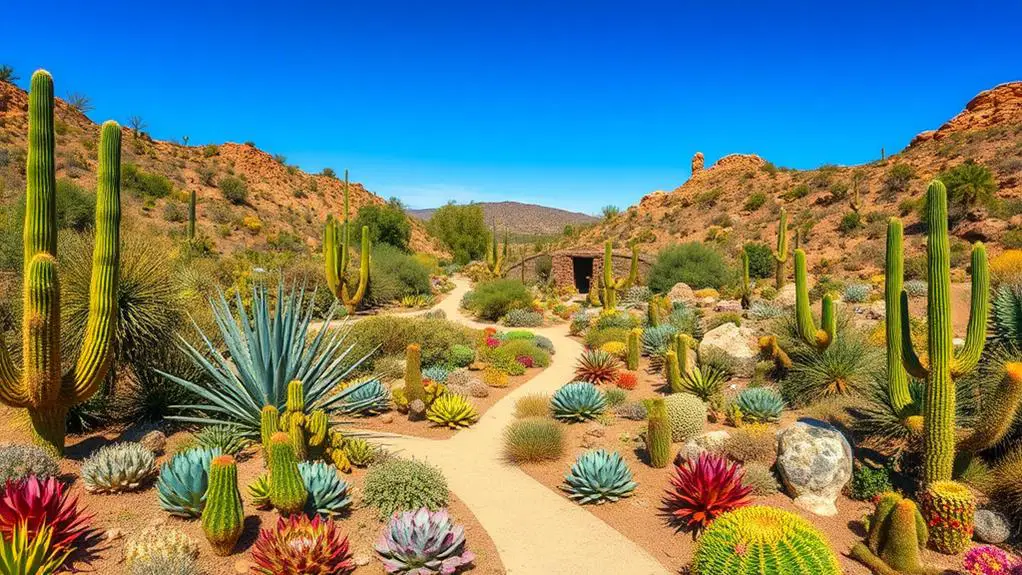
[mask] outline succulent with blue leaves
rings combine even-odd
[[[607,406],[604,394],[592,383],[579,381],[566,384],[556,391],[551,398],[551,410],[554,418],[568,422],[581,422],[595,419],[603,413]]]
[[[445,508],[434,512],[423,506],[418,510],[395,513],[374,547],[383,562],[385,570],[389,573],[424,575],[429,574],[452,574],[474,561],[475,555],[466,549],[464,527],[453,522]]]
[[[777,422],[786,404],[778,391],[768,388],[747,388],[739,394],[734,403],[741,413],[744,421],[753,422]]]
[[[422,370],[422,377],[438,383],[446,383],[450,371],[444,365],[434,365]]]
[[[367,416],[387,412],[390,408],[390,390],[376,377],[352,385],[345,389],[346,397],[338,406],[337,411],[345,415],[354,416]]]
[[[632,494],[637,485],[633,478],[632,473],[619,453],[597,449],[588,451],[580,455],[565,478],[565,483],[562,487],[570,498],[581,504],[615,502]]]
[[[642,331],[641,340],[643,355],[655,357],[661,357],[666,354],[673,342],[677,329],[672,325],[664,324],[653,327],[648,327]]]
[[[220,449],[199,447],[178,454],[162,465],[156,485],[160,507],[173,515],[188,518],[196,518],[201,516],[206,500],[210,461],[221,454]]]
[[[298,464],[299,473],[308,494],[304,510],[307,515],[335,516],[344,512],[352,505],[351,495],[348,483],[342,478],[334,466],[322,461],[302,462]],[[271,507],[269,496],[269,474],[264,474],[257,477],[248,487],[249,494],[256,507],[264,509]]]

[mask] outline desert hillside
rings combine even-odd
[[[566,225],[591,224],[597,222],[598,218],[582,213],[543,206],[512,201],[482,202],[477,203],[483,210],[485,221],[489,224],[495,223],[499,229],[506,229],[513,234],[532,235],[549,235],[562,233]],[[409,214],[425,221],[429,220],[436,209],[408,210]]]
[[[716,241],[729,253],[734,255],[744,242],[759,240],[774,245],[779,209],[786,208],[793,228],[799,228],[811,263],[819,271],[866,277],[883,264],[886,218],[897,215],[905,219],[908,256],[917,255],[925,237],[918,210],[928,182],[943,171],[970,160],[988,167],[999,187],[994,201],[970,211],[952,232],[959,240],[953,243],[956,265],[964,266],[968,257],[966,242],[981,240],[991,245],[994,253],[1009,247],[1022,247],[1022,82],[1010,82],[983,92],[971,100],[963,111],[937,129],[918,134],[904,150],[867,164],[855,166],[826,165],[812,170],[784,169],[756,155],[732,154],[703,169],[701,153],[693,158],[693,177],[672,191],[651,193],[610,222],[593,227],[575,240],[582,245],[592,245],[609,238],[617,241],[636,240],[651,254],[669,243],[694,240]],[[851,205],[857,189],[859,198],[857,223]]]
[[[197,195],[197,233],[217,252],[228,253],[244,248],[261,249],[319,250],[326,213],[339,214],[343,208],[343,170],[335,176],[309,174],[250,144],[188,145],[151,139],[146,133],[123,127],[122,162],[137,167],[139,187],[123,182],[122,201],[126,222],[178,238],[185,234],[188,194],[194,190]],[[62,100],[57,99],[55,113],[57,137],[57,176],[94,190],[99,125]],[[27,92],[13,85],[0,81],[0,202],[15,201],[24,191],[24,160],[27,147]],[[412,248],[419,252],[437,254],[441,252],[418,221],[412,218]],[[381,204],[385,202],[358,183],[351,184],[351,216],[366,203]],[[240,180],[248,195],[243,201],[230,202],[224,195],[225,180]]]

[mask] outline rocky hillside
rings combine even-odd
[[[495,222],[498,228],[505,229],[514,234],[531,235],[549,235],[562,233],[566,225],[582,225],[596,223],[598,218],[582,213],[511,201],[503,202],[484,202],[478,203],[482,208],[486,222],[490,224]],[[418,210],[409,210],[409,213],[425,221],[429,220],[435,209],[422,209]]]
[[[219,145],[191,146],[151,139],[148,135],[123,128],[122,162],[138,167],[140,185],[134,188],[125,182],[122,198],[125,223],[176,237],[185,234],[188,195],[193,189],[197,194],[198,234],[206,239],[217,252],[228,253],[241,248],[319,250],[323,223],[328,212],[341,213],[344,187],[337,177],[308,174],[249,144],[226,143]],[[27,147],[27,93],[14,85],[0,82],[0,203],[15,201],[24,191],[24,160]],[[56,117],[58,178],[68,179],[90,190],[94,189],[99,126],[62,100],[56,102]],[[422,223],[412,218],[412,244],[416,251],[438,254],[442,252],[426,233]],[[351,185],[352,215],[361,205],[385,202],[357,182]],[[240,180],[247,192],[245,201],[228,202],[223,187],[230,180]]]
[[[953,229],[953,265],[964,266],[968,260],[968,241],[983,240],[991,245],[993,254],[1007,247],[1022,247],[1022,82],[1011,82],[984,92],[972,99],[964,110],[938,129],[918,134],[906,149],[877,161],[857,166],[827,165],[810,171],[779,168],[760,156],[735,154],[724,157],[704,170],[702,153],[693,157],[691,179],[670,192],[652,192],[612,221],[592,228],[574,240],[581,245],[593,245],[609,238],[616,241],[637,240],[650,254],[670,243],[695,240],[715,241],[733,256],[745,241],[759,240],[775,244],[778,213],[783,206],[788,212],[792,227],[800,228],[809,260],[816,271],[866,278],[882,266],[885,248],[886,219],[899,214],[905,220],[908,257],[918,257],[925,237],[918,210],[927,184],[936,174],[970,160],[983,164],[992,172],[999,189],[995,202],[969,212],[967,218]],[[858,223],[850,204],[858,190]]]

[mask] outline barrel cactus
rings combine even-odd
[[[375,547],[387,572],[412,575],[451,574],[474,561],[475,555],[466,549],[464,528],[454,523],[445,508],[434,512],[424,507],[417,510],[397,513],[391,518]]]
[[[592,503],[601,504],[607,502],[615,502],[632,494],[637,485],[633,480],[632,473],[619,453],[599,449],[588,451],[580,455],[565,478],[565,483],[562,487],[570,498],[581,504]]]
[[[702,431],[707,419],[707,409],[705,403],[694,395],[686,393],[675,393],[666,397],[664,401],[671,430],[672,441],[677,442],[684,441]]]
[[[215,553],[221,556],[230,555],[243,530],[244,516],[241,497],[237,482],[237,464],[231,455],[222,455],[213,459],[210,464],[209,483],[206,506],[202,513],[202,528]]]
[[[199,517],[205,505],[210,461],[221,454],[219,449],[196,448],[179,453],[161,466],[156,486],[161,508],[173,515],[189,518]]]
[[[86,490],[92,493],[117,493],[137,489],[156,472],[155,457],[153,453],[139,444],[131,442],[123,442],[102,447],[82,463],[81,474]]]
[[[578,381],[566,384],[557,390],[551,398],[551,410],[555,419],[570,422],[581,422],[597,418],[606,408],[606,400],[603,393],[591,383]]]
[[[926,485],[919,497],[923,516],[928,521],[930,532],[930,541],[934,548],[942,553],[956,555],[970,547],[973,533],[976,500],[969,488],[962,484],[952,481],[937,481]]]

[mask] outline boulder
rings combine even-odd
[[[683,282],[676,283],[668,293],[668,298],[672,301],[679,301],[689,303],[695,300],[694,294],[692,288]]]
[[[751,376],[754,371],[759,351],[755,335],[752,329],[745,327],[739,327],[729,322],[716,327],[705,334],[699,345],[699,352],[703,354],[715,350],[729,357],[735,362],[737,374],[743,376]]]
[[[741,314],[743,310],[741,304],[741,300],[721,300],[716,303],[714,307],[714,312],[731,313],[737,313]]]
[[[703,170],[705,161],[704,154],[701,152],[696,152],[692,158],[691,163],[691,171],[693,176]]]
[[[852,451],[848,442],[841,432],[827,423],[811,419],[802,419],[779,433],[777,468],[787,490],[794,498],[794,503],[800,507],[820,516],[833,516],[837,514],[835,501],[852,474]]]
[[[1007,540],[1011,534],[1011,526],[1006,516],[999,512],[986,509],[980,509],[975,512],[974,523],[974,538],[978,541],[990,544],[1000,544]]]
[[[727,430],[716,430],[703,433],[690,439],[682,446],[677,455],[676,460],[679,463],[685,459],[696,458],[702,453],[708,451],[712,453],[718,453],[723,447],[730,435]]]
[[[425,403],[421,399],[416,399],[409,403],[408,412],[408,418],[412,421],[420,421],[425,419],[426,410],[427,410]]]

